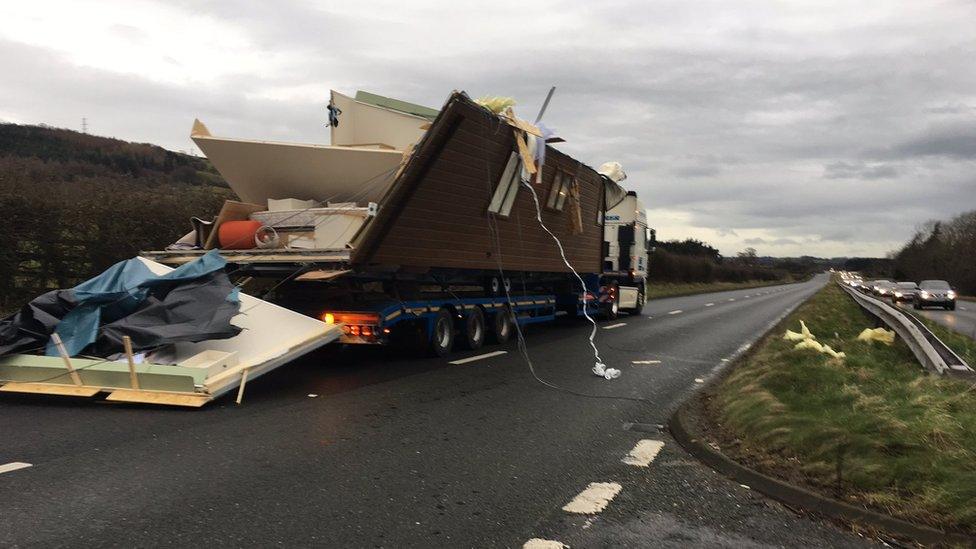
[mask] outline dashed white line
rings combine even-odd
[[[695,383],[704,383],[704,379],[702,378],[695,378]]]
[[[714,303],[707,303],[706,302],[705,307],[711,307],[715,305]]]
[[[538,538],[534,538],[525,542],[522,549],[562,549],[569,546],[557,541]]]
[[[662,362],[659,360],[634,360],[631,364],[640,365],[660,364]]]
[[[737,300],[734,298],[729,298],[728,301],[731,302],[733,302]]]
[[[751,295],[745,295],[744,298],[751,298]]]
[[[32,467],[32,464],[28,463],[18,462],[12,462],[0,466],[0,474],[6,473],[26,468]]]
[[[627,324],[623,322],[619,323],[607,326],[605,326],[602,328],[606,330],[615,329],[621,327],[626,325]]]
[[[589,484],[587,488],[580,493],[570,502],[563,507],[563,511],[580,514],[593,514],[598,513],[604,509],[609,503],[620,491],[622,487],[619,483],[613,482],[595,482]]]
[[[663,447],[665,443],[655,440],[645,439],[639,441],[629,454],[622,459],[622,462],[626,464],[641,467],[647,467],[655,458]]]
[[[680,310],[673,310],[666,314],[673,315],[680,314],[684,311]]]
[[[487,353],[453,361],[450,361],[449,364],[458,365],[489,358],[496,356],[502,355],[507,353],[507,351],[496,351]]]

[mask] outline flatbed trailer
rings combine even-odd
[[[486,342],[504,343],[512,338],[516,327],[554,321],[561,310],[566,312],[565,299],[551,295],[487,296],[468,297],[452,296],[404,301],[379,301],[366,305],[328,308],[320,314],[320,319],[331,325],[342,325],[340,343],[358,345],[384,345],[401,343],[429,350],[433,355],[446,356],[454,345],[456,336],[465,348],[476,350]],[[590,295],[587,313],[596,316],[599,312],[599,302]],[[583,305],[574,297],[573,312],[582,314]]]

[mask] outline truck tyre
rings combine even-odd
[[[432,331],[429,335],[430,339],[429,344],[429,353],[433,356],[442,358],[448,356],[452,350],[454,339],[454,324],[451,312],[445,308],[441,308],[438,312],[433,324]]]
[[[512,337],[515,330],[514,322],[510,308],[505,307],[497,312],[493,316],[493,323],[492,338],[493,342],[500,344],[507,343]]]
[[[484,314],[480,307],[474,307],[467,315],[463,322],[464,328],[464,343],[466,348],[472,350],[476,350],[482,347],[484,343],[486,330]]]
[[[608,293],[612,293],[613,298],[604,304],[603,315],[606,320],[613,320],[618,318],[620,310],[619,307],[619,286],[617,282],[613,282],[608,285]]]

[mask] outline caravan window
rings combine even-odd
[[[508,216],[510,213],[517,195],[521,181],[521,161],[519,155],[513,151],[510,156],[509,160],[496,187],[494,194],[489,205],[489,212],[504,216]]]
[[[558,211],[562,211],[572,182],[571,177],[557,170],[555,173],[553,181],[547,201],[547,208]]]

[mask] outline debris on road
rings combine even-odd
[[[224,259],[214,250],[176,270],[140,257],[119,263],[100,275],[69,290],[55,290],[37,298],[13,316],[0,322],[0,360],[0,392],[26,393],[89,397],[108,392],[107,400],[198,407],[260,375],[339,337],[340,328],[244,294],[227,279]]]

